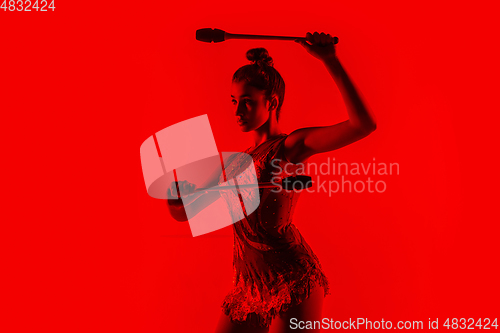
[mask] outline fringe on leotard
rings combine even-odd
[[[312,263],[307,260],[302,260],[300,264],[303,267],[297,272],[291,272],[285,275],[278,275],[276,279],[278,282],[269,287],[264,284],[261,286],[254,283],[249,285],[245,279],[240,277],[237,285],[225,298],[222,305],[223,312],[230,317],[233,322],[253,327],[268,327],[274,318],[294,306],[299,304],[309,297],[310,293],[317,287],[324,287],[324,297],[330,294],[329,282],[323,272],[319,263]],[[303,272],[302,277],[298,278],[294,276]]]

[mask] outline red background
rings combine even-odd
[[[56,12],[0,12],[2,44],[0,77],[3,151],[2,297],[5,332],[212,332],[220,314],[220,304],[232,281],[232,237],[230,228],[192,239],[188,225],[172,220],[164,201],[148,197],[142,176],[139,147],[146,138],[165,127],[207,113],[220,151],[242,150],[252,144],[251,138],[238,131],[230,108],[230,79],[235,70],[246,63],[245,52],[252,47],[266,47],[287,84],[281,119],[282,129],[287,133],[300,127],[329,125],[348,119],[342,99],[325,66],[294,42],[232,40],[215,45],[195,41],[195,30],[210,27],[237,33],[302,36],[307,32],[324,32],[340,37],[336,53],[378,121],[377,131],[351,146],[313,157],[310,162],[322,163],[333,157],[339,162],[369,162],[400,163],[400,174],[383,178],[387,184],[386,193],[303,194],[293,219],[321,261],[333,291],[325,300],[323,316],[340,320],[362,317],[371,320],[419,320],[455,318],[492,318],[499,315],[498,258],[499,217],[495,206],[498,196],[498,102],[495,95],[498,87],[498,8],[494,0],[474,3],[373,1],[271,3],[241,2],[84,2],[56,1]]]

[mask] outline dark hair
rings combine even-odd
[[[268,51],[264,48],[254,48],[247,51],[246,56],[252,63],[241,67],[234,73],[232,80],[234,82],[246,81],[250,85],[260,90],[264,90],[266,100],[270,102],[273,95],[277,95],[279,101],[276,110],[276,117],[278,121],[281,108],[284,100],[285,90],[285,84],[283,79],[277,70],[273,66],[273,59],[269,56]]]

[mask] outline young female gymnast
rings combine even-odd
[[[237,333],[295,332],[290,321],[321,321],[323,299],[329,292],[329,284],[318,259],[292,222],[292,216],[299,192],[262,188],[258,192],[260,200],[258,208],[233,225],[234,241],[233,265],[234,269],[233,287],[223,301],[221,316],[215,333]],[[334,125],[318,127],[302,128],[286,134],[281,131],[278,122],[284,99],[285,84],[281,76],[273,66],[273,61],[265,48],[255,48],[247,51],[247,58],[253,63],[240,68],[233,74],[231,95],[236,121],[242,131],[251,133],[255,144],[244,152],[253,158],[258,182],[270,182],[275,177],[283,178],[297,171],[299,163],[303,163],[312,155],[334,150],[360,140],[375,130],[376,124],[357,92],[353,84],[337,58],[331,34],[307,32],[306,37],[307,42],[296,40],[312,55],[322,61],[338,86],[347,109],[349,119]],[[225,198],[229,208],[241,209],[241,200],[250,191],[241,190],[241,197],[229,195],[229,191],[199,192],[192,195],[191,209],[200,210],[221,196]],[[225,167],[226,179],[237,177],[242,172],[243,158],[233,154]],[[195,192],[196,186],[186,181],[171,184],[185,194]],[[220,173],[201,187],[213,186],[225,182],[224,175]],[[172,215],[179,214],[178,206],[169,205]],[[319,332],[318,328],[306,332]],[[169,189],[169,197],[174,192]]]

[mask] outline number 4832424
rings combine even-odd
[[[32,1],[28,0],[4,0],[0,8],[6,11],[46,11],[50,10],[55,11],[54,0],[50,2],[45,0],[36,0]]]

